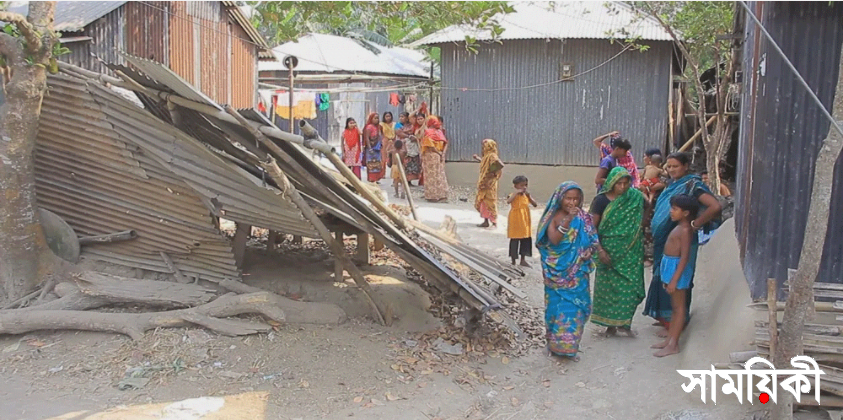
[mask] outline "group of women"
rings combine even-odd
[[[367,180],[376,183],[385,177],[387,167],[391,167],[392,156],[396,151],[396,141],[401,140],[403,163],[408,182],[417,181],[424,186],[424,198],[431,202],[444,202],[448,201],[449,189],[444,165],[448,144],[440,117],[426,113],[426,105],[422,104],[421,108],[413,113],[402,113],[396,123],[391,112],[384,112],[382,122],[377,113],[370,113],[361,132],[353,118],[347,118],[342,143],[342,153],[344,162],[360,179],[362,166],[366,168]],[[397,176],[393,167],[393,179]]]
[[[677,153],[668,156],[665,166],[669,179],[663,181],[663,190],[655,201],[651,223],[654,245],[653,279],[645,296],[644,278],[643,221],[645,203],[642,192],[631,187],[633,179],[628,170],[621,165],[612,169],[588,213],[583,208],[583,189],[574,182],[565,182],[558,187],[548,203],[538,227],[536,245],[541,255],[545,286],[546,318],[548,350],[553,354],[578,360],[579,343],[587,320],[607,328],[607,336],[620,332],[632,336],[632,320],[638,305],[646,298],[644,314],[656,319],[665,329],[669,326],[672,310],[669,296],[662,286],[660,275],[660,261],[669,234],[676,225],[670,218],[670,199],[680,193],[698,198],[703,209],[693,225],[711,231],[720,212],[720,204],[699,176],[690,172],[688,155]],[[690,267],[695,268],[698,244],[692,240]],[[589,276],[596,270],[593,303],[589,288]],[[687,303],[690,309],[691,295],[689,289]]]

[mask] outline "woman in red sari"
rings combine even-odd
[[[382,158],[383,136],[379,123],[379,119],[378,114],[373,112],[369,114],[366,125],[363,132],[364,145],[365,163],[367,170],[367,178],[369,182],[376,183],[382,179],[384,175],[384,163]]]
[[[342,150],[343,161],[352,171],[358,178],[361,178],[361,168],[362,164],[361,159],[362,155],[361,138],[361,134],[356,122],[353,118],[347,118],[345,129],[343,133]]]

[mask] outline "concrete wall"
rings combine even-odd
[[[584,189],[586,208],[597,192],[594,183],[594,178],[598,168],[569,166],[546,166],[515,164],[507,164],[503,171],[499,187],[499,195],[504,198],[512,189],[511,180],[518,175],[523,175],[529,178],[529,188],[536,201],[543,203],[548,200],[558,185],[565,181],[572,180],[578,183]],[[473,163],[452,162],[445,164],[449,183],[453,187],[466,189],[470,191],[476,187],[479,175],[479,163]],[[474,198],[473,191],[467,197],[472,203]]]

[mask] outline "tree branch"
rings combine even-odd
[[[0,21],[15,24],[17,28],[23,36],[26,41],[26,49],[31,52],[37,52],[42,48],[43,44],[41,40],[40,35],[35,27],[28,21],[26,17],[20,14],[6,11],[0,11]],[[42,2],[33,2],[29,4],[30,10],[35,9],[42,9],[36,4]]]
[[[0,53],[6,56],[7,60],[8,60],[7,65],[11,65],[21,61],[23,56],[22,51],[22,47],[18,39],[10,35],[0,31]]]

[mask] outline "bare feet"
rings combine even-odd
[[[664,338],[668,337],[668,330],[664,329],[659,329],[655,334],[656,336],[660,338]]]
[[[631,338],[635,338],[637,337],[637,333],[632,330],[630,329],[632,328],[627,328],[621,327],[618,331],[624,334],[628,337]]]
[[[520,263],[520,266],[528,268],[531,268],[531,265],[525,261],[522,260]]]
[[[478,227],[483,228],[487,228],[491,225],[489,225],[489,221],[487,218],[484,222],[478,225],[476,226]]]
[[[668,347],[670,343],[670,341],[668,340],[663,341],[663,342],[655,344],[650,347],[653,349],[663,349]]]
[[[605,332],[605,337],[610,337],[615,336],[617,332],[617,328],[615,327],[608,327]]]
[[[662,326],[662,323],[658,321],[651,324],[653,326]]]
[[[669,345],[658,351],[653,354],[656,357],[663,357],[674,354],[678,354],[679,353],[679,349],[678,345],[674,344],[673,345]]]

